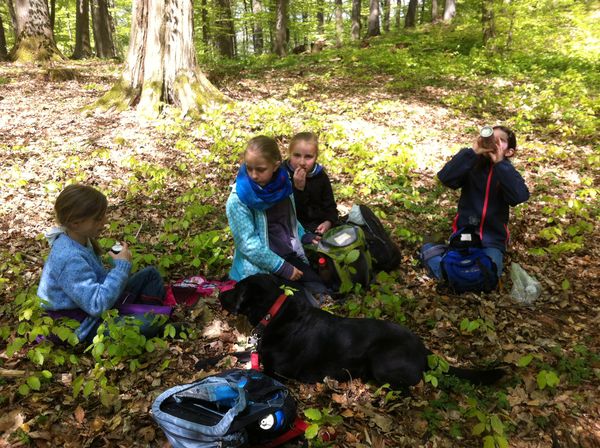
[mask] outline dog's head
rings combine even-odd
[[[257,325],[282,292],[280,288],[281,282],[274,276],[267,274],[258,274],[246,278],[236,284],[234,288],[220,294],[220,301],[224,309],[233,314],[241,314],[246,316],[252,325]]]

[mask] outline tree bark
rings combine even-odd
[[[56,4],[56,0],[50,0],[50,26],[53,31],[54,29],[55,22]]]
[[[13,0],[6,0],[6,2],[9,13],[11,19],[11,23],[14,35],[16,41],[18,34],[18,24],[14,5]]]
[[[96,56],[100,58],[115,58],[118,56],[114,41],[113,35],[112,18],[108,6],[107,0],[92,0],[92,19]]]
[[[323,0],[319,0],[321,1],[317,1],[317,11],[316,15],[317,21],[317,32],[320,36],[324,34],[324,13],[323,6],[324,8]]]
[[[8,59],[8,54],[7,50],[6,45],[5,33],[1,15],[0,16],[0,61],[7,61]]]
[[[352,6],[351,21],[352,19],[351,28],[351,39],[355,41],[360,39],[361,21],[360,17],[361,13],[361,0],[352,0]]]
[[[390,31],[390,0],[383,0],[383,29],[386,34]]]
[[[201,8],[202,30],[202,40],[205,45],[208,46],[210,38],[209,31],[209,22],[208,15],[207,0],[201,0]]]
[[[445,4],[443,17],[443,21],[446,22],[450,22],[454,17],[456,13],[456,0],[445,0]]]
[[[402,2],[402,0],[397,0],[397,6],[396,10],[395,21],[396,29],[400,30],[401,22]]]
[[[495,37],[495,25],[494,8],[494,4],[493,0],[482,0],[482,24],[483,42],[484,46],[487,45],[488,41],[494,37]]]
[[[192,0],[136,0],[133,4],[130,42],[126,68],[121,78],[113,88],[96,103],[95,107],[123,109],[134,105],[142,116],[154,118],[158,116],[166,103],[181,108],[182,115],[197,113],[204,105],[228,100],[208,80],[197,65],[193,36]]]
[[[89,0],[76,0],[76,31],[75,48],[71,59],[82,59],[92,57],[92,52],[90,40],[89,7]]]
[[[288,12],[288,0],[277,0],[276,7],[275,37],[274,47],[274,51],[278,56],[282,57],[286,55],[287,30]]]
[[[50,21],[48,7],[45,0],[16,0],[17,35],[16,42],[10,54],[10,58],[17,62],[32,62],[54,60],[58,61],[65,59],[56,46],[52,30],[50,26]]]
[[[217,17],[215,25],[215,42],[218,50],[221,55],[230,58],[235,58],[235,43],[234,39],[235,35],[234,25],[232,17],[231,6],[229,0],[216,0],[216,5]]]
[[[261,0],[254,0],[252,8],[252,11],[254,15],[253,38],[254,54],[262,54],[264,47],[264,37],[262,24],[262,20],[261,16],[263,12],[263,8]]]
[[[380,26],[379,22],[380,14],[379,0],[370,0],[370,11],[369,15],[368,22],[367,36],[371,37],[380,35]]]
[[[440,21],[439,12],[438,0],[432,0],[431,15],[432,15],[431,20],[432,23],[436,23]]]
[[[405,18],[405,28],[414,28],[416,25],[416,18],[417,14],[418,0],[409,0],[408,9]]]
[[[335,9],[336,31],[336,45],[341,46],[343,42],[343,5],[342,0],[335,0]]]

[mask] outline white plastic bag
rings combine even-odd
[[[535,278],[531,276],[516,262],[511,262],[511,276],[512,284],[511,297],[516,301],[523,304],[530,305],[541,295],[541,285]]]

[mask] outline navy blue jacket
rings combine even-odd
[[[522,177],[507,159],[495,164],[484,156],[478,155],[470,148],[463,148],[448,162],[437,175],[443,184],[453,189],[461,188],[461,195],[459,200],[457,214],[453,223],[453,232],[467,225],[473,225],[479,227],[483,247],[492,247],[497,248],[504,252],[508,243],[510,234],[508,229],[509,211],[509,206],[515,206],[528,200],[530,193]]]

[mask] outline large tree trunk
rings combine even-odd
[[[450,22],[454,17],[456,13],[456,0],[445,0],[445,4],[443,17],[443,21],[446,22]]]
[[[92,0],[92,19],[96,56],[100,58],[115,58],[118,56],[113,37],[113,32],[112,19],[109,10],[107,0]]]
[[[408,6],[408,8],[405,19],[405,28],[412,28],[416,26],[416,18],[417,14],[418,0],[410,0]]]
[[[361,11],[361,0],[352,0],[352,6],[351,21],[352,19],[351,28],[351,39],[355,41],[360,39],[361,21],[360,17]]]
[[[254,0],[252,8],[252,11],[254,15],[253,34],[253,38],[254,54],[262,54],[264,47],[264,39],[262,23],[262,18],[263,8],[261,0]]]
[[[8,54],[7,50],[6,45],[5,33],[1,15],[0,16],[0,61],[7,61],[8,59]]]
[[[166,104],[173,105],[181,109],[183,115],[197,112],[205,104],[225,101],[226,99],[208,80],[197,66],[193,37],[192,0],[136,0],[133,4],[130,42],[126,68],[121,78],[113,88],[96,103],[97,107],[124,109],[130,106],[137,106],[138,113],[147,117],[155,117],[160,114],[162,106]]]
[[[493,0],[482,0],[482,18],[483,44],[486,45],[491,38],[495,37],[495,25],[494,8],[494,4]]]
[[[90,39],[89,20],[89,0],[76,0],[76,39],[75,48],[72,57],[74,59],[82,59],[90,57],[92,54]]]
[[[274,52],[281,57],[286,56],[286,44],[287,40],[288,0],[277,0],[276,9],[275,36],[274,48]]]
[[[215,25],[215,42],[220,54],[225,57],[232,58],[235,56],[235,47],[234,38],[235,36],[234,25],[232,17],[231,6],[229,0],[216,0],[216,5],[215,3],[217,17]]]
[[[432,23],[436,23],[440,21],[439,11],[438,0],[432,0],[431,11],[431,21]]]
[[[18,62],[29,62],[53,60],[63,60],[64,58],[56,46],[52,32],[47,4],[45,0],[16,0],[16,6],[17,28],[17,36],[15,44],[10,54],[11,59]]]
[[[367,36],[371,37],[380,35],[380,23],[379,25],[380,13],[379,0],[370,0],[370,11],[369,15],[368,22]]]
[[[341,47],[343,40],[343,5],[342,0],[335,0],[335,10],[336,32],[336,45]]]
[[[383,0],[383,28],[384,32],[388,33],[390,30],[390,0]]]

